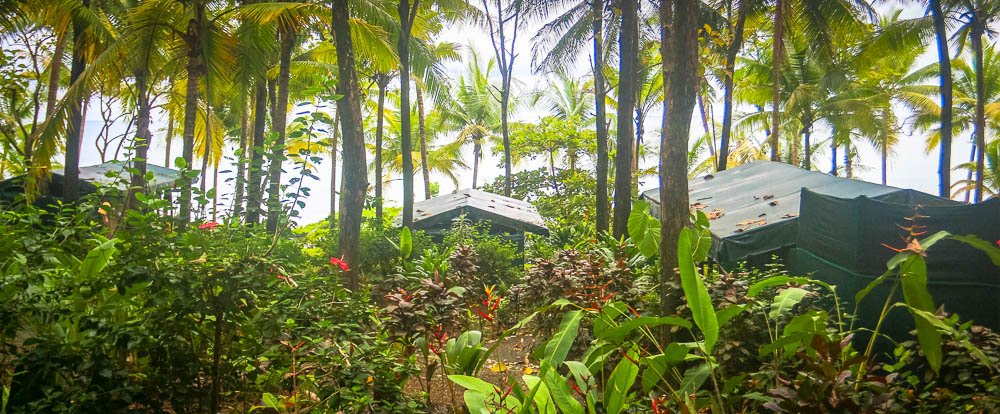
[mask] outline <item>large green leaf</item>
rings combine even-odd
[[[532,401],[536,409],[535,413],[540,414],[556,414],[556,408],[552,401],[551,394],[545,383],[539,377],[531,375],[523,375],[522,379],[531,391],[531,395],[533,395]],[[524,408],[530,408],[528,401],[525,401]]]
[[[399,246],[401,255],[404,259],[408,259],[411,256],[413,247],[412,236],[411,232],[409,227],[403,227],[400,233],[400,242]]]
[[[496,389],[494,385],[476,377],[461,375],[448,375],[449,380],[464,388],[485,394],[489,394],[494,393]]]
[[[84,279],[91,278],[106,268],[112,257],[117,250],[115,246],[117,239],[111,239],[99,243],[95,248],[91,249],[81,263],[79,270],[79,276]]]
[[[776,295],[774,300],[770,307],[769,318],[776,321],[785,316],[810,293],[804,289],[795,287],[791,287],[781,291]]]
[[[812,281],[808,278],[802,277],[795,277],[784,275],[779,276],[774,276],[759,281],[750,286],[747,292],[747,296],[755,297],[761,293],[767,288],[786,285],[790,283],[803,284]]]
[[[951,238],[962,242],[982,251],[987,255],[995,266],[1000,266],[1000,247],[974,235],[952,235]]]
[[[574,397],[573,391],[569,385],[568,380],[560,375],[556,370],[550,369],[543,373],[542,379],[556,405],[560,412],[568,414],[583,414],[584,408]]]
[[[545,346],[541,370],[556,368],[562,364],[578,334],[580,322],[582,318],[583,314],[581,310],[574,310],[565,314],[557,331]]]
[[[653,327],[665,325],[679,326],[688,329],[692,327],[691,323],[685,319],[674,317],[657,317],[644,316],[631,319],[615,327],[602,332],[598,337],[613,343],[620,343],[623,339],[636,330],[645,327]]]
[[[639,200],[633,207],[628,218],[627,226],[631,240],[645,257],[655,257],[659,254],[660,234],[660,222],[649,214],[649,204],[643,200]]]
[[[630,350],[628,354],[630,358],[623,358],[611,373],[604,391],[604,403],[608,414],[618,414],[622,412],[630,398],[629,391],[634,383],[639,371],[639,367],[632,361],[635,357],[634,352]]]
[[[694,320],[705,338],[705,350],[709,355],[718,339],[719,327],[715,311],[706,287],[701,277],[697,272],[692,255],[691,237],[692,228],[683,228],[678,241],[678,262],[683,291]]]
[[[933,300],[927,288],[927,274],[926,263],[922,255],[912,254],[900,267],[900,275],[905,303],[912,308],[926,312],[933,313],[935,309]],[[942,338],[940,333],[934,325],[924,318],[911,311],[917,330],[918,342],[931,368],[936,372],[940,369],[943,357],[942,346]]]
[[[663,353],[644,358],[643,361],[648,367],[644,369],[641,380],[644,393],[648,392],[659,383],[664,380],[666,371],[670,368],[676,366],[685,360],[691,349],[676,342],[672,342],[664,349]]]

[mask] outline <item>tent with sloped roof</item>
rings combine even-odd
[[[843,198],[865,197],[876,200],[912,205],[918,204],[930,206],[955,205],[959,203],[913,190],[903,189],[829,175],[824,173],[804,170],[787,164],[767,161],[759,161],[690,180],[689,185],[691,207],[708,214],[710,220],[713,243],[710,255],[723,266],[731,266],[744,259],[755,263],[767,263],[773,254],[783,255],[797,242],[801,197],[803,188],[817,194]],[[652,212],[654,216],[659,216],[659,189],[652,189],[642,193],[641,197],[653,205]]]
[[[414,203],[414,216],[413,229],[426,231],[432,234],[440,233],[450,228],[455,219],[462,216],[474,222],[489,221],[493,231],[497,233],[518,234],[529,232],[540,234],[548,234],[544,221],[533,205],[528,202],[476,189],[467,189]],[[396,217],[397,224],[401,223],[401,217]]]

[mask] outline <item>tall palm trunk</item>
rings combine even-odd
[[[360,90],[356,71],[352,39],[350,33],[348,0],[332,0],[332,24],[338,61],[338,77],[337,92],[344,97],[336,104],[342,122],[343,150],[343,183],[342,202],[340,216],[339,248],[341,254],[350,267],[346,274],[349,288],[356,291],[358,287],[359,241],[367,183],[367,172],[364,137],[362,124]]]
[[[596,226],[598,232],[605,232],[609,229],[610,211],[608,191],[609,162],[608,145],[608,130],[606,122],[606,88],[604,75],[603,24],[604,4],[603,0],[592,0],[592,15],[593,47],[594,52],[592,69],[594,82],[595,110],[595,122],[597,145],[597,160],[596,171],[597,175],[596,202]]]
[[[730,145],[732,129],[733,99],[733,93],[735,70],[735,62],[743,42],[743,35],[749,2],[745,0],[740,2],[733,38],[727,50],[725,66],[724,91],[723,102],[723,123],[719,147],[718,164],[718,171],[725,171],[728,167],[728,159],[730,151]],[[729,11],[732,7],[730,1]]]
[[[129,193],[129,204],[132,208],[137,206],[138,201],[135,197],[136,192],[143,192],[146,184],[145,177],[147,169],[147,160],[149,143],[151,139],[151,133],[149,128],[150,120],[150,106],[148,88],[147,71],[143,68],[135,71],[137,115],[136,120],[136,130],[135,155],[132,161],[131,186]]]
[[[837,176],[838,174],[838,147],[836,139],[836,130],[834,130],[834,134],[831,137],[831,142],[830,146],[831,152],[831,166],[830,175]]]
[[[254,117],[252,135],[252,149],[250,157],[250,165],[248,177],[246,216],[245,223],[253,225],[259,224],[260,219],[262,198],[262,187],[263,165],[267,108],[267,87],[264,79],[258,79],[255,87],[254,106],[253,113]]]
[[[425,199],[431,198],[430,177],[430,167],[428,163],[428,158],[426,132],[423,94],[419,83],[415,84],[418,124],[418,129],[420,157]]]
[[[413,182],[414,169],[412,157],[412,150],[409,85],[410,81],[410,74],[409,49],[410,35],[419,0],[414,0],[411,10],[410,0],[399,0],[398,12],[401,24],[401,32],[398,42],[398,47],[400,63],[400,110],[402,171],[403,195],[402,226],[409,227],[413,221],[413,205],[414,201]]]
[[[671,16],[667,0],[661,7],[661,45],[661,49],[664,77],[664,113],[661,137],[660,170],[660,215],[662,220],[660,253],[661,259],[660,282],[661,314],[666,315],[675,313],[678,295],[671,287],[677,279],[676,270],[679,264],[677,253],[678,241],[682,229],[690,224],[687,171],[687,153],[691,122],[697,94],[698,40],[698,13],[699,3],[685,0],[673,0],[674,10]],[[668,31],[667,24],[672,24],[672,30]]]
[[[630,171],[631,187],[632,194],[638,193],[639,175],[639,165],[640,151],[642,143],[642,139],[644,132],[643,128],[644,120],[644,115],[637,104],[635,111],[634,124],[635,122],[634,130],[635,134],[634,145],[632,149],[632,158]]]
[[[202,34],[205,6],[203,2],[199,1],[194,6],[196,15],[189,22],[184,39],[188,49],[187,76],[182,143],[182,156],[186,164],[182,169],[191,169],[193,164],[194,138],[199,96],[198,83],[204,69],[202,51]],[[192,182],[182,174],[181,190],[179,198],[179,211],[180,227],[185,229],[191,218]]]
[[[282,209],[280,185],[281,181],[282,166],[285,156],[286,123],[289,94],[290,63],[292,50],[294,47],[296,34],[294,30],[287,27],[283,27],[280,34],[281,42],[277,91],[277,99],[274,110],[274,117],[272,121],[272,129],[275,133],[277,138],[272,148],[271,164],[269,166],[269,181],[266,228],[269,233],[277,230]]]
[[[245,106],[244,106],[241,116],[241,121],[239,133],[239,144],[240,150],[237,164],[235,185],[232,214],[233,217],[240,217],[243,212],[243,205],[245,192],[247,167],[249,155],[248,142],[248,114]],[[244,105],[246,104],[245,95],[242,100]]]
[[[387,86],[389,81],[389,76],[382,74],[376,74],[376,80],[378,91],[375,139],[375,208],[377,223],[381,225],[383,218],[383,166],[382,162],[384,118],[385,105],[384,105]]]
[[[165,142],[164,166],[170,169],[171,161],[170,157],[174,131],[174,117],[173,112],[168,112],[168,119]]]
[[[983,37],[985,30],[985,24],[978,12],[974,12],[973,17],[973,23],[971,33],[971,43],[975,53],[976,95],[975,120],[976,164],[976,176],[974,202],[979,203],[983,201],[984,171],[985,173],[984,154],[986,145],[985,136],[985,89],[983,61],[984,63]]]
[[[63,199],[70,202],[76,201],[79,196],[79,165],[81,149],[81,144],[85,122],[86,100],[83,96],[74,99],[70,109],[69,124],[66,142],[64,166],[64,180]],[[74,46],[73,50],[70,80],[71,85],[78,81],[86,67],[86,58],[84,53],[85,45],[84,33],[87,29],[83,22],[74,20],[73,25]],[[89,7],[89,0],[83,0],[83,7]]]
[[[776,4],[772,43],[772,115],[770,135],[770,157],[771,161],[780,161],[780,120],[781,66],[783,62],[783,39],[785,22],[784,21],[784,6],[785,0],[776,0]]]
[[[617,116],[617,138],[615,168],[615,180],[613,236],[617,239],[627,235],[627,224],[631,209],[631,170],[633,125],[632,118],[637,94],[638,38],[638,0],[621,0],[622,20],[619,40],[620,46],[620,71],[618,95],[619,101]]]
[[[473,190],[477,188],[477,182],[479,166],[480,159],[482,158],[482,146],[479,142],[482,138],[475,139],[474,137],[475,141],[473,152],[474,152],[473,157],[472,186]]]
[[[949,50],[947,29],[944,14],[940,0],[930,0],[930,6],[935,32],[938,53],[941,108],[940,130],[939,185],[939,196],[950,198],[951,178],[951,164],[953,105],[952,71]]]
[[[337,160],[339,140],[338,131],[340,127],[339,110],[334,117],[333,127],[331,133],[331,171],[330,194],[330,202],[329,227],[332,229],[336,228],[336,218],[337,204],[339,200],[338,196],[337,179]]]

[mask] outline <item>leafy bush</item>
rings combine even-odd
[[[77,207],[65,206],[45,221],[35,208],[0,212],[0,228],[6,235],[0,255],[0,360],[7,413],[120,411],[159,412],[247,411],[260,404],[326,411],[397,411],[413,406],[403,395],[403,387],[413,368],[412,362],[402,357],[379,327],[374,306],[368,302],[366,292],[351,294],[336,283],[337,271],[326,259],[305,256],[297,239],[275,238],[256,229],[208,222],[181,234],[173,231],[169,222],[154,213],[165,202],[143,198],[143,210],[129,211],[117,233],[102,236],[91,214],[101,202],[93,197]]]

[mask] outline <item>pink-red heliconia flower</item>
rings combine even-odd
[[[214,228],[220,225],[219,223],[212,221],[208,222],[206,222],[198,226],[200,227],[197,228],[204,230],[214,230]]]
[[[331,256],[330,261],[331,265],[332,265],[339,267],[342,271],[346,271],[345,272],[350,270],[348,264],[341,258],[339,259]]]

